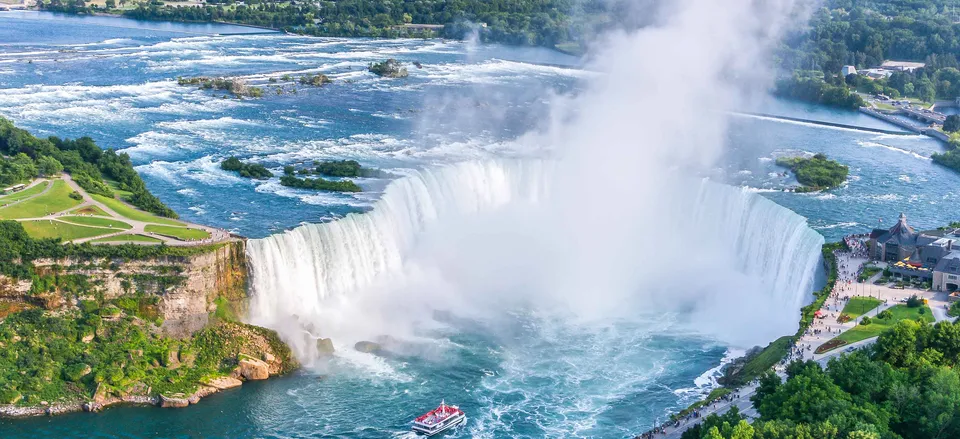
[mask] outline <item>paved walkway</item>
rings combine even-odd
[[[176,220],[186,227],[204,230],[210,234],[209,238],[191,241],[183,240],[168,236],[146,231],[147,226],[160,224],[130,219],[118,213],[105,204],[93,198],[74,181],[69,174],[63,173],[61,177],[71,189],[82,195],[82,203],[67,210],[50,214],[42,217],[17,219],[17,221],[39,221],[44,220],[55,221],[66,224],[111,230],[115,232],[86,238],[82,238],[71,241],[73,243],[82,243],[108,237],[114,237],[126,235],[143,235],[157,239],[169,246],[193,246],[209,244],[236,239],[225,230],[187,222],[182,220]],[[75,216],[86,216],[104,218],[101,216],[87,215],[72,213],[90,206],[97,207],[107,214],[113,220],[131,225],[131,229],[115,229],[115,228],[74,223],[67,221],[62,217]],[[141,245],[156,245],[148,242],[119,240],[99,243],[100,244],[122,244],[131,243]],[[54,186],[50,183],[45,190],[28,198],[9,204],[11,205],[38,197],[48,192]],[[42,180],[34,180],[28,188],[38,183]],[[137,209],[131,205],[131,209]],[[121,199],[117,201],[124,203]]]
[[[844,353],[871,345],[876,342],[877,337],[856,342],[822,354],[815,354],[817,347],[841,333],[857,325],[862,316],[853,321],[840,324],[837,319],[850,297],[859,296],[874,297],[884,301],[879,307],[864,314],[873,317],[883,310],[906,301],[910,296],[916,295],[927,299],[936,321],[955,320],[946,314],[948,306],[947,293],[940,293],[910,289],[896,289],[871,283],[881,276],[881,272],[862,283],[857,281],[861,269],[867,261],[864,244],[856,240],[848,242],[855,252],[837,252],[838,279],[833,292],[821,309],[823,317],[815,320],[809,329],[800,339],[788,360],[802,359],[816,361],[824,368],[830,359]],[[699,410],[700,416],[696,418],[689,418],[665,428],[663,433],[656,434],[651,438],[679,439],[685,430],[701,422],[708,415],[725,413],[734,406],[738,407],[740,413],[752,421],[759,416],[749,400],[755,393],[758,384],[754,382],[737,390],[734,397],[729,400],[719,401]],[[776,374],[785,379],[785,365],[781,364],[775,367]]]

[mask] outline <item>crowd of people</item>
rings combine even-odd
[[[701,418],[705,415],[704,411],[708,410],[712,412],[720,405],[724,403],[732,403],[741,399],[741,391],[739,389],[723,396],[715,399],[706,405],[690,412],[684,416],[675,418],[672,422],[657,426],[650,430],[642,434],[635,436],[634,439],[648,439],[666,435],[670,432],[669,429],[678,429],[684,427],[681,431],[698,424]],[[753,386],[759,385],[759,380],[753,380]]]
[[[869,257],[869,252],[866,242],[868,235],[851,235],[844,238],[849,251],[835,251],[838,277],[824,306],[805,333],[791,348],[788,354],[778,365],[777,369],[783,370],[791,361],[811,358],[816,348],[825,340],[831,339],[842,332],[842,324],[838,319],[843,308],[852,297],[856,296],[857,281]],[[713,413],[718,404],[741,398],[739,391],[714,401],[667,424],[658,426],[647,432],[637,436],[633,439],[647,439],[664,436],[672,432],[681,431],[698,424],[703,416]],[[755,379],[751,385],[755,386],[759,383]],[[831,320],[837,324],[830,324]]]

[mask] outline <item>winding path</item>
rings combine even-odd
[[[163,224],[131,219],[120,214],[105,204],[93,198],[71,178],[70,174],[64,173],[60,178],[73,190],[82,195],[82,202],[78,205],[65,210],[41,217],[25,218],[18,218],[17,221],[55,221],[69,225],[112,230],[116,232],[91,237],[75,239],[70,242],[79,244],[104,238],[128,235],[142,235],[157,239],[168,246],[193,246],[209,244],[226,241],[237,240],[227,231],[220,229],[178,220],[184,227],[205,230],[211,237],[193,241],[180,239],[152,232],[147,231],[146,226]],[[92,218],[108,218],[97,215],[87,215],[72,213],[90,206],[98,208],[107,214],[110,219],[130,225],[130,229],[121,230],[109,227],[75,223],[63,218],[71,216],[88,216]],[[24,190],[44,182],[49,182],[47,186],[42,192],[4,206],[7,207],[42,196],[51,190],[54,185],[55,180],[39,179],[27,186]],[[102,244],[118,245],[130,243],[140,245],[157,245],[149,242],[119,240],[97,243]],[[116,201],[126,204],[122,199]],[[139,210],[134,207],[130,206],[131,209]]]

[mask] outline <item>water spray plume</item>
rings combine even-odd
[[[690,329],[729,343],[749,346],[794,331],[801,304],[809,295],[822,238],[807,227],[803,218],[755,194],[701,179],[723,154],[727,123],[725,110],[743,106],[770,83],[769,51],[805,6],[799,2],[717,1],[689,0],[660,5],[654,24],[640,30],[608,34],[588,67],[600,73],[577,95],[556,99],[546,125],[517,139],[525,150],[542,150],[547,160],[469,162],[421,171],[392,183],[371,213],[352,215],[331,223],[305,226],[249,244],[254,296],[251,312],[254,322],[279,329],[303,359],[315,356],[314,338],[331,336],[341,343],[388,334],[402,337],[431,322],[434,309],[476,319],[508,318],[511,311],[534,311],[598,326],[615,319],[642,319],[669,312]],[[753,320],[730,318],[738,313]]]

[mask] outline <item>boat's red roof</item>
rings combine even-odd
[[[415,419],[415,421],[419,423],[433,424],[456,414],[463,413],[460,409],[442,403],[439,407]]]

